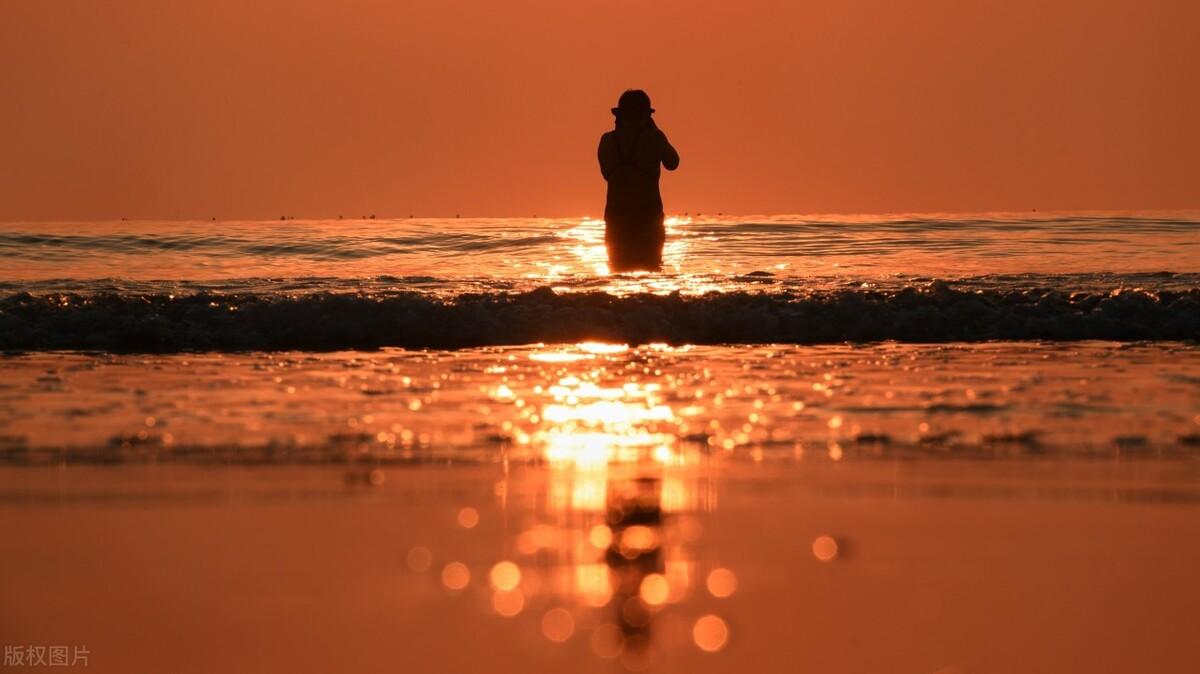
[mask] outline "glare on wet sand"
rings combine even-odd
[[[53,374],[37,353],[4,360],[6,394],[21,403],[21,415],[0,406],[7,432],[5,459],[22,464],[119,462],[162,470],[199,462],[286,468],[309,463],[345,476],[332,495],[327,485],[302,499],[293,474],[285,492],[243,501],[235,486],[218,502],[251,522],[276,516],[275,542],[346,566],[355,598],[388,616],[360,629],[394,629],[392,621],[446,650],[463,629],[495,650],[538,647],[570,655],[582,671],[614,664],[632,671],[676,661],[714,672],[738,667],[735,658],[768,641],[782,652],[823,644],[840,659],[822,660],[828,671],[866,670],[882,664],[846,637],[848,623],[884,644],[898,628],[878,617],[896,610],[915,628],[907,639],[941,667],[996,647],[972,617],[998,611],[1030,651],[1046,646],[1007,593],[1017,579],[1037,579],[1047,611],[1065,625],[1074,605],[1097,600],[1062,577],[1122,578],[1111,599],[1143,614],[1159,579],[1132,550],[1154,550],[1157,567],[1177,570],[1197,560],[1190,546],[1165,555],[1139,517],[1160,517],[1179,528],[1188,503],[1197,502],[1195,478],[1144,459],[1188,461],[1200,423],[1194,380],[1200,373],[1200,354],[1185,345],[1070,344],[783,346],[724,350],[682,345],[586,343],[468,351],[148,356],[56,356]],[[274,596],[242,607],[256,615],[288,610],[294,600]],[[156,538],[187,550],[186,530],[165,521]],[[291,568],[274,581],[293,589],[321,584]],[[1126,541],[1091,568],[1075,568],[1108,540]],[[176,560],[181,574],[242,574],[246,568],[192,570]],[[246,554],[264,560],[275,552],[254,547],[247,529]],[[1086,658],[1085,649],[1067,636],[1062,652]],[[162,393],[181,381],[191,393],[184,399]],[[1176,635],[1176,621],[1162,619],[1155,634]],[[31,594],[17,588],[17,600],[35,616]],[[440,631],[407,615],[436,614]],[[1115,639],[1105,657],[1128,663]],[[131,404],[125,391],[154,380]],[[126,558],[148,578],[161,571]],[[280,502],[305,514],[291,521]],[[972,644],[942,652],[930,644]],[[44,514],[69,521],[74,510]],[[54,485],[59,500],[73,492]]]

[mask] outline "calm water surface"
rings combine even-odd
[[[0,254],[10,261],[0,278],[12,288],[43,281],[34,287],[154,287],[131,282],[166,281],[184,284],[222,281],[217,286],[261,290],[413,288],[457,292],[467,289],[526,289],[545,285],[618,291],[702,292],[710,289],[746,287],[743,275],[755,273],[754,289],[764,281],[811,286],[927,277],[946,280],[1075,274],[1097,274],[1120,280],[1121,274],[1165,272],[1200,273],[1200,213],[1184,212],[1145,214],[975,214],[971,215],[670,217],[663,274],[612,277],[607,274],[602,221],[590,219],[455,219],[40,223],[0,224]]]

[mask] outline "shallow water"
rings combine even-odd
[[[713,454],[740,460],[822,461],[852,457],[1123,456],[1195,455],[1200,449],[1200,346],[1177,343],[1007,343],[971,345],[876,345],[725,347],[650,345],[638,347],[597,343],[476,349],[442,352],[386,349],[374,352],[164,355],[29,354],[0,358],[0,455],[16,463],[176,461],[212,463],[578,462],[603,464],[652,458],[670,463]]]
[[[0,275],[0,348],[141,351],[334,349],[388,346],[447,348],[588,340],[640,343],[824,343],[889,340],[917,342],[1052,339],[1192,339],[1200,330],[1200,242],[1196,214],[1142,214],[841,217],[672,218],[662,272],[608,275],[600,221],[545,219],[7,224],[0,228],[0,251],[10,263]]]

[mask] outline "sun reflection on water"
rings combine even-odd
[[[687,439],[686,428],[694,399],[680,399],[647,373],[617,369],[632,356],[626,345],[585,343],[534,349],[527,360],[554,371],[535,387],[498,385],[488,393],[493,401],[518,407],[519,422],[511,424],[511,457],[529,459],[535,467],[509,474],[496,490],[507,520],[520,523],[506,547],[511,552],[495,560],[488,570],[492,610],[501,617],[530,620],[529,629],[553,643],[584,639],[597,657],[617,660],[629,669],[643,669],[656,657],[690,644],[704,653],[723,649],[728,636],[712,624],[722,618],[689,607],[689,602],[707,589],[710,598],[728,598],[736,587],[735,571],[699,560],[694,549],[703,531],[703,515],[716,507],[709,444]],[[646,351],[672,349],[657,344]]]
[[[663,252],[663,268],[656,272],[643,271],[612,274],[608,266],[604,239],[604,220],[584,218],[580,221],[570,223],[555,232],[564,242],[569,257],[544,264],[540,271],[529,274],[530,278],[544,281],[557,291],[569,291],[568,286],[554,286],[570,276],[582,274],[601,278],[599,284],[586,284],[584,288],[619,296],[640,293],[664,295],[675,293],[694,295],[730,289],[728,282],[719,282],[711,275],[683,271],[683,261],[687,259],[694,235],[688,230],[693,221],[690,217],[669,216],[664,221],[667,237]]]

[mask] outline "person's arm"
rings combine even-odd
[[[674,171],[680,165],[680,158],[678,153],[670,143],[665,134],[660,130],[658,130],[661,137],[663,149],[662,150],[662,164],[667,170]]]
[[[610,133],[604,133],[600,140],[597,151],[597,157],[601,173],[606,181],[609,179],[610,168],[616,163],[613,151],[614,149],[610,140]]]

